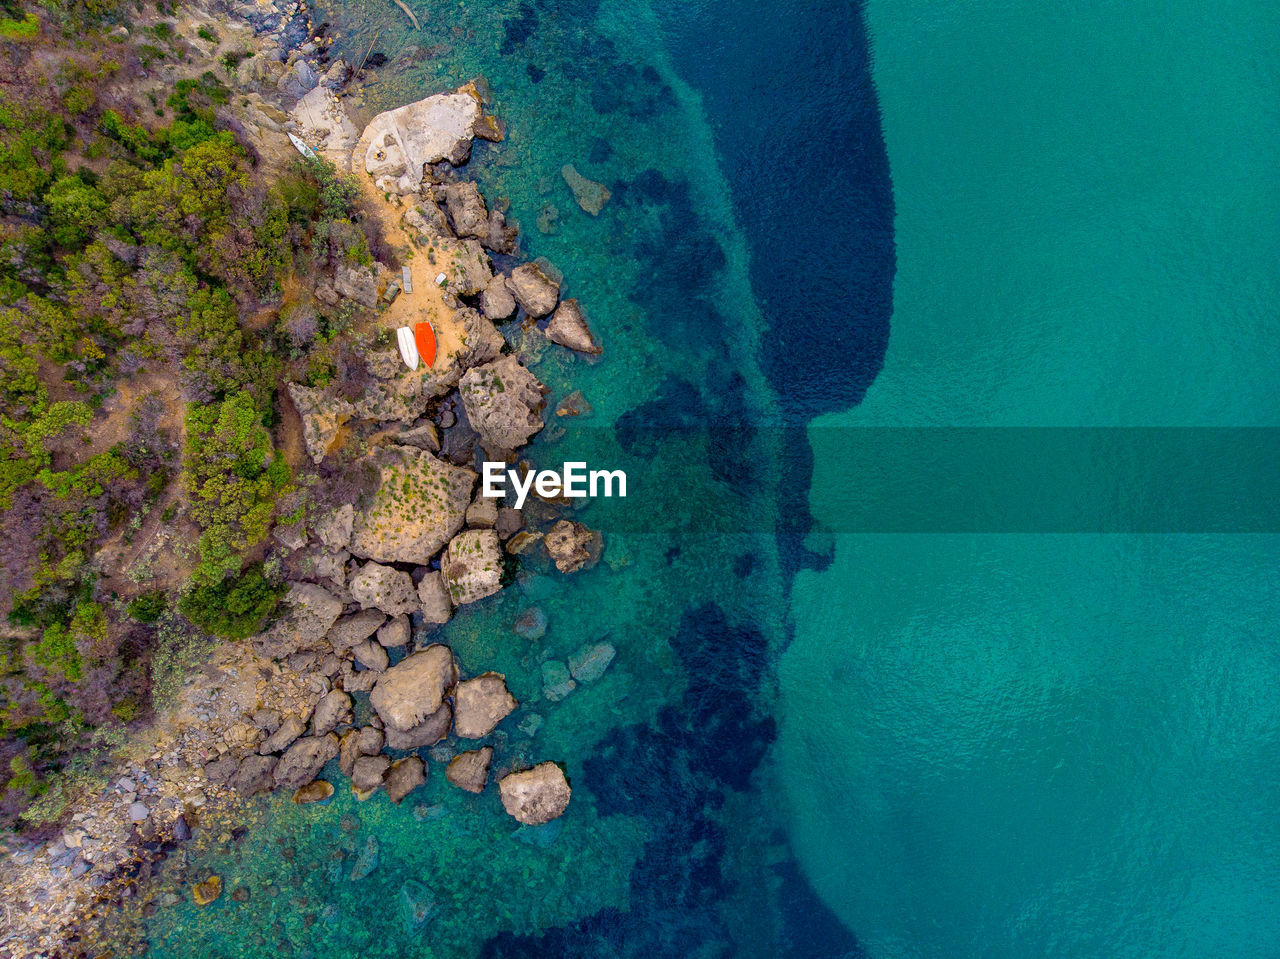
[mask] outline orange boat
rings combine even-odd
[[[436,356],[437,346],[434,330],[428,322],[418,322],[414,328],[414,340],[417,351],[421,360],[428,368],[432,367]]]

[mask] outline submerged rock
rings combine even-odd
[[[570,188],[578,205],[592,216],[597,216],[611,197],[611,192],[604,184],[587,178],[577,171],[572,164],[565,164],[561,169],[562,176]]]
[[[501,590],[502,563],[500,542],[494,529],[465,530],[451,541],[441,558],[441,577],[451,599],[457,606],[474,602]]]
[[[454,692],[455,732],[460,738],[479,739],[487,735],[519,705],[507,688],[504,675],[494,672],[488,672],[474,678],[458,683]]]
[[[217,900],[222,895],[223,883],[221,877],[215,874],[210,876],[205,880],[195,885],[192,890],[193,901],[200,906],[206,906]]]
[[[316,780],[299,788],[292,797],[292,801],[297,804],[308,804],[327,801],[334,795],[334,786],[326,780]]]
[[[563,815],[571,799],[571,789],[561,768],[553,762],[543,762],[527,770],[511,773],[501,779],[499,783],[502,804],[509,815],[525,825],[540,825]]]
[[[545,612],[539,607],[534,606],[527,609],[520,613],[513,625],[514,632],[524,640],[535,641],[542,638],[547,631],[548,621]]]
[[[563,700],[576,688],[577,683],[573,680],[566,664],[558,660],[550,660],[543,663],[541,667],[544,695],[548,700],[555,701]]]
[[[380,843],[375,835],[370,834],[355,861],[349,874],[349,880],[358,881],[365,879],[377,869],[380,863]]]
[[[447,693],[453,688],[457,680],[457,670],[451,650],[447,646],[433,645],[420,652],[412,654],[382,674],[369,696],[371,705],[390,730],[408,731],[439,710]]]
[[[445,774],[448,781],[459,788],[477,794],[483,792],[487,779],[493,753],[492,747],[486,746],[479,750],[464,752],[459,754],[449,761]]]
[[[428,886],[416,880],[408,880],[401,888],[401,902],[406,928],[411,933],[418,931],[434,914],[436,907],[435,895]]]
[[[594,682],[602,676],[616,655],[616,649],[608,642],[582,646],[568,658],[569,671],[576,681],[586,683]]]
[[[590,355],[598,355],[603,352],[587,324],[584,313],[576,299],[569,299],[561,302],[555,311],[545,330],[548,339],[557,344],[578,352]]]

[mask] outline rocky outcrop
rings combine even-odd
[[[612,194],[604,184],[587,178],[577,171],[572,164],[566,164],[561,169],[562,176],[570,188],[578,205],[592,216],[598,216]]]
[[[480,308],[485,317],[493,321],[509,319],[516,309],[516,301],[508,286],[506,278],[500,275],[495,275],[480,295]]]
[[[461,323],[463,328],[463,345],[456,357],[461,367],[470,367],[489,362],[499,357],[506,341],[490,321],[471,308],[463,308],[455,312],[455,319]]]
[[[555,308],[559,298],[559,282],[548,275],[537,262],[521,264],[513,270],[508,280],[512,292],[519,305],[532,317],[541,318],[551,313]]]
[[[377,306],[381,291],[385,284],[380,283],[379,270],[371,266],[353,266],[344,264],[338,267],[335,273],[333,285],[334,290],[341,296],[354,301],[360,305],[370,309]]]
[[[319,586],[309,583],[290,583],[283,601],[284,613],[270,628],[255,638],[253,644],[255,653],[266,658],[284,658],[299,649],[313,647],[320,642],[341,613],[343,606],[341,601]],[[470,498],[470,489],[459,514],[459,528]]]
[[[340,398],[327,395],[326,391],[291,382],[288,386],[289,394],[302,421],[304,440],[308,455],[315,464],[319,464],[332,446],[342,427],[351,417],[354,411],[351,404]]]
[[[452,617],[453,605],[440,572],[430,571],[424,575],[418,586],[418,593],[423,621],[429,624],[441,624],[447,622]]]
[[[504,718],[517,708],[518,702],[507,689],[504,675],[494,672],[488,672],[474,678],[457,683],[454,693],[454,726],[456,734],[461,738],[478,739],[488,735]]]
[[[454,605],[462,605],[477,601],[501,590],[502,562],[501,548],[496,532],[492,530],[465,530],[452,540],[441,557],[441,577]]]
[[[487,254],[478,240],[470,238],[460,239],[440,237],[434,243],[439,271],[446,275],[445,289],[459,296],[472,296],[480,294],[493,279],[492,267]]]
[[[557,344],[578,352],[590,355],[600,355],[603,351],[587,325],[585,317],[576,299],[569,299],[561,302],[553,314],[545,329],[548,339]]]
[[[424,195],[404,214],[404,225],[417,233],[422,241],[429,243],[437,238],[452,236],[452,230],[443,211],[437,203],[433,195],[427,195],[424,189]]]
[[[339,652],[352,648],[365,640],[381,627],[386,620],[386,615],[376,609],[366,609],[338,620],[328,632],[327,638],[332,647]]]
[[[347,503],[327,514],[314,525],[314,531],[324,546],[332,550],[345,550],[350,541],[354,519],[354,507]]]
[[[464,181],[444,185],[436,189],[436,195],[442,198],[454,234],[458,237],[470,237],[479,240],[487,236],[488,232],[489,213],[484,200],[475,183],[470,181]]]
[[[391,749],[407,751],[431,746],[439,742],[447,736],[452,724],[452,708],[447,702],[420,723],[407,730],[401,731],[388,726],[386,733],[386,746]]]
[[[496,458],[502,458],[499,454],[512,451],[522,446],[544,426],[541,413],[544,402],[544,387],[514,356],[506,356],[467,371],[461,381],[459,388],[468,421],[479,434],[486,450]]]
[[[374,179],[379,189],[385,192],[406,195],[417,193],[421,187],[424,166],[447,159],[455,165],[464,162],[469,156],[473,130],[482,113],[478,98],[465,93],[436,95],[378,115],[367,126],[361,138],[364,145],[364,168]]]
[[[571,573],[586,567],[593,566],[599,559],[602,548],[602,539],[599,533],[590,529],[583,524],[566,520],[559,520],[544,537],[543,542],[557,569],[563,573]]]
[[[540,825],[561,816],[568,806],[571,796],[571,789],[563,772],[557,764],[550,762],[543,762],[527,770],[511,773],[501,779],[499,783],[502,804],[507,813],[520,822],[527,825]]]
[[[569,656],[568,665],[570,673],[575,681],[583,683],[592,683],[602,676],[616,655],[616,649],[609,643],[597,643],[583,646]]]
[[[351,153],[360,135],[332,90],[326,85],[320,85],[309,91],[292,109],[291,118],[298,126],[297,135],[321,155],[344,171],[349,170]]]
[[[411,756],[399,760],[393,763],[387,772],[383,784],[392,803],[398,804],[410,793],[424,784],[427,778],[426,766],[422,759],[416,756]]]
[[[356,516],[349,549],[353,554],[381,563],[400,562],[425,565],[462,526],[476,477],[473,471],[441,461],[423,450],[398,446],[390,449],[380,465],[380,485],[369,506]]]
[[[325,763],[339,755],[339,739],[334,733],[319,736],[304,737],[293,743],[276,764],[273,775],[274,782],[277,788],[295,790],[317,778]]]
[[[477,794],[483,792],[487,780],[493,753],[492,747],[486,746],[479,750],[464,752],[457,755],[447,765],[445,774],[448,781],[459,788]]]
[[[425,650],[412,654],[381,675],[370,695],[370,703],[389,730],[409,731],[439,709],[445,697],[457,682],[457,670],[451,650],[446,646],[432,645]]]
[[[352,576],[348,585],[352,598],[363,606],[376,608],[391,616],[396,616],[410,612],[415,606],[416,595],[410,575],[392,567],[370,561]]]
[[[489,212],[486,235],[481,237],[482,245],[493,252],[508,255],[515,253],[518,232],[517,228],[507,223],[506,216],[502,211],[496,209]]]

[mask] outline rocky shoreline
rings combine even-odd
[[[76,800],[59,835],[49,841],[10,840],[0,873],[6,913],[0,957],[71,955],[92,952],[97,924],[122,900],[147,897],[145,881],[167,856],[181,868],[184,846],[197,830],[229,843],[242,831],[251,796],[284,789],[299,803],[323,802],[344,786],[319,778],[332,760],[361,800],[382,789],[397,804],[426,782],[433,765],[457,788],[478,794],[496,781],[503,808],[520,824],[540,825],[564,813],[572,787],[554,758],[533,756],[531,740],[542,717],[528,712],[520,723],[521,742],[496,727],[519,707],[500,674],[465,664],[430,634],[464,607],[493,595],[510,583],[523,555],[542,549],[563,575],[594,565],[602,551],[601,535],[561,514],[561,504],[539,500],[518,511],[478,496],[476,465],[484,458],[520,462],[518,451],[543,429],[547,390],[496,324],[519,324],[522,350],[541,339],[592,360],[603,351],[576,300],[560,300],[560,275],[545,262],[519,262],[518,230],[455,169],[468,160],[474,138],[502,140],[502,123],[485,111],[482,80],[379,114],[358,134],[340,99],[351,70],[340,61],[327,65],[303,4],[221,3],[214,12],[182,11],[195,24],[237,17],[252,28],[254,53],[237,65],[237,130],[268,164],[292,161],[289,132],[360,182],[393,239],[408,240],[398,263],[350,264],[314,282],[317,301],[363,310],[371,323],[359,389],[291,382],[284,386],[318,480],[298,493],[294,522],[275,529],[273,554],[289,579],[281,616],[249,643],[219,645],[179,692],[176,704],[125,748],[119,773],[106,789]],[[604,673],[615,652],[601,642],[542,666],[544,699],[553,704]],[[416,317],[432,321],[442,346],[435,366],[411,372],[400,363],[389,330]],[[223,877],[190,876],[191,896],[202,905],[222,896]],[[535,606],[514,625],[522,641],[538,641],[547,625]],[[323,502],[319,472],[334,485],[360,492],[344,503]],[[560,404],[566,416],[590,406],[575,393]]]

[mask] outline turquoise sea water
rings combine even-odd
[[[385,0],[319,0],[337,54],[359,61],[371,47],[389,62],[372,73],[359,118],[485,74],[509,139],[477,150],[467,174],[510,203],[527,252],[556,262],[607,346],[596,366],[552,350],[529,361],[557,398],[580,387],[596,413],[535,453],[549,463],[571,450],[625,464],[634,487],[670,494],[591,506],[581,518],[606,530],[606,562],[567,581],[532,559],[521,580],[441,630],[468,670],[501,669],[523,705],[495,735],[498,767],[551,758],[566,763],[575,799],[559,826],[517,830],[491,790],[475,798],[447,786],[436,761],[427,788],[397,808],[380,796],[358,805],[335,770],[338,797],[325,807],[262,799],[239,843],[198,832],[160,879],[185,899],[136,925],[155,956],[1136,956],[1273,955],[1280,951],[1279,670],[1275,536],[850,534],[847,505],[859,494],[832,465],[868,449],[863,426],[1276,426],[1277,358],[1270,321],[1280,288],[1279,26],[1264,5],[1109,4],[808,0],[410,2],[422,31]],[[556,704],[540,698],[539,663],[606,635],[620,651],[606,678]],[[566,162],[609,185],[614,198],[595,220],[576,208],[558,170]],[[200,909],[187,902],[190,884],[213,870],[251,895]],[[429,886],[438,906],[421,931],[408,926],[398,902],[409,880]],[[510,632],[515,616],[534,603],[548,612],[548,636],[532,644]],[[350,881],[351,863],[373,838],[381,863],[367,879]],[[544,721],[533,737],[518,728],[534,712]]]

